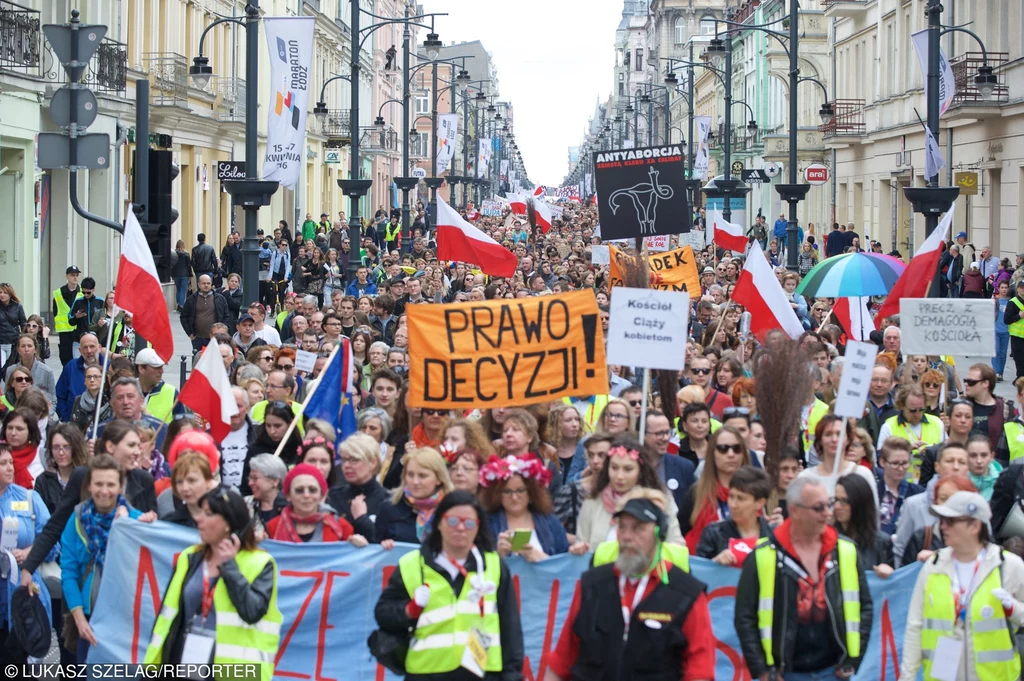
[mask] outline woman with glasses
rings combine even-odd
[[[925,397],[925,413],[930,415],[937,416],[945,422],[943,398],[948,397],[944,395],[942,389],[945,383],[945,378],[941,372],[935,369],[925,368],[919,375],[918,381]]]
[[[367,538],[354,533],[352,525],[345,519],[336,516],[329,506],[326,511],[322,503],[328,491],[328,484],[319,467],[306,463],[298,463],[284,478],[283,490],[288,503],[266,526],[267,539],[296,543],[349,541],[353,546],[362,547],[368,544]]]
[[[378,443],[380,463],[378,477],[379,481],[383,482],[384,477],[392,464],[395,450],[394,446],[388,443],[388,439],[392,432],[393,426],[393,421],[386,411],[378,407],[371,407],[358,412],[356,421],[359,432],[369,435]]]
[[[34,380],[29,370],[19,365],[16,365],[8,378],[6,386],[6,390],[0,398],[0,416],[7,414],[14,409],[20,396],[33,385]]]
[[[729,487],[733,474],[741,467],[751,465],[749,452],[740,433],[731,427],[723,426],[709,438],[702,472],[696,483],[689,489],[679,510],[680,528],[690,552],[695,553],[703,530],[713,523],[729,517],[728,503]]]
[[[95,422],[95,411],[100,400],[101,391],[103,390],[102,367],[98,365],[94,365],[86,367],[84,376],[85,391],[75,398],[72,411],[71,422],[78,426],[84,434]],[[112,412],[109,400],[104,398],[99,420],[103,422],[112,418]]]
[[[845,448],[845,459],[866,468],[870,471],[873,471],[875,467],[874,445],[869,432],[862,428],[857,428],[853,431],[854,436]]]
[[[893,571],[892,536],[880,531],[878,515],[873,506],[872,486],[858,475],[844,475],[838,479],[832,500],[833,524],[839,532],[854,541],[857,546],[858,561],[862,572],[873,570],[877,576],[884,579],[889,577]]]
[[[443,679],[480,678],[490,681],[518,675],[523,665],[523,639],[517,600],[508,568],[496,551],[482,503],[468,492],[456,491],[446,497],[437,508],[438,522],[434,523],[419,549],[403,556],[376,605],[375,618],[381,631],[371,638],[371,651],[375,653],[381,633],[408,640],[410,630],[412,640],[403,659],[393,660],[404,667],[407,679]],[[467,664],[479,668],[479,673],[463,669]]]
[[[890,436],[900,437],[911,443],[913,455],[910,479],[919,479],[921,463],[925,448],[941,443],[945,438],[945,430],[939,418],[925,413],[925,398],[920,386],[911,383],[903,385],[897,392],[895,403],[898,414],[889,418],[882,424],[877,442],[877,449]]]
[[[846,432],[843,437],[844,452],[841,456],[838,451],[841,430],[844,426],[844,420],[834,414],[825,414],[816,425],[814,445],[820,461],[818,465],[806,469],[800,473],[800,477],[810,477],[818,479],[830,491],[833,486],[834,474],[837,456],[841,458],[838,469],[838,475],[856,474],[862,476],[874,492],[873,500],[876,513],[878,505],[876,482],[872,471],[846,458],[851,442],[859,442],[852,426],[846,423]]]
[[[56,380],[52,371],[39,357],[40,352],[37,340],[33,335],[25,333],[19,336],[14,346],[15,354],[11,359],[5,373],[6,380],[10,381],[15,367],[22,367],[28,371],[32,378],[32,384],[44,392],[51,404],[56,404]]]
[[[1017,679],[1021,672],[1021,660],[1013,635],[1024,621],[1024,564],[1019,557],[994,543],[989,526],[992,515],[989,505],[978,493],[957,491],[943,503],[931,505],[931,512],[938,517],[946,545],[924,564],[918,575],[907,616],[899,678],[916,679],[921,668],[925,679],[946,679],[952,681],[973,681],[981,679]]]
[[[289,471],[281,459],[270,452],[250,457],[247,462],[246,486],[251,490],[251,494],[243,497],[251,517],[257,541],[262,541],[266,536],[266,524],[276,517],[287,504],[287,500],[281,491],[284,479]]]
[[[387,550],[394,547],[395,542],[419,543],[429,531],[435,511],[442,499],[453,490],[445,459],[436,449],[426,447],[415,449],[403,457],[401,484],[395,488],[390,499],[380,509],[376,517],[373,540]]]
[[[440,448],[441,453],[449,463],[449,471],[453,485],[457,489],[465,490],[475,494],[479,491],[480,479],[480,469],[494,452],[492,445],[487,439],[478,421],[474,419],[455,418],[450,420],[445,432],[445,439]]]
[[[555,554],[568,552],[570,548],[564,528],[554,514],[551,498],[546,488],[552,474],[538,458],[523,459],[511,456],[500,458],[493,456],[481,470],[481,498],[488,515],[491,532],[497,539],[497,551],[503,558],[515,552],[531,563]],[[581,542],[572,546],[573,554],[580,555],[586,551],[586,545]]]
[[[374,520],[383,505],[387,503],[388,493],[378,481],[376,476],[381,464],[378,443],[371,435],[360,432],[351,435],[340,443],[338,447],[341,462],[340,467],[344,481],[329,488],[327,502],[336,512],[338,516],[353,525],[355,533],[372,540],[374,535]]]
[[[298,395],[302,389],[302,377],[298,375],[295,364],[296,360],[296,352],[294,348],[281,347],[274,355],[274,362],[273,369],[285,372],[295,380],[296,384],[296,390],[295,394]]]
[[[0,354],[5,362],[12,354],[13,348],[27,321],[23,307],[13,287],[8,283],[0,283]]]
[[[50,353],[49,339],[50,329],[44,323],[40,315],[29,315],[23,332],[35,338],[39,350],[37,359],[44,360],[49,359],[51,352]]]
[[[628,402],[620,398],[611,398],[600,413],[595,425],[595,429],[616,435],[628,432],[636,432],[636,426],[633,411]]]
[[[403,456],[421,448],[427,448],[438,449],[442,444],[448,422],[450,418],[450,411],[442,409],[424,408],[417,410],[419,414],[419,422],[414,425],[405,437],[397,436],[394,440],[396,453],[400,452]],[[399,485],[402,478],[402,459],[397,460],[393,458],[387,472],[383,483],[386,488],[393,489]],[[402,388],[399,404],[404,405],[406,410],[412,410],[406,403],[408,398],[408,384]],[[397,428],[394,433],[401,433]],[[410,419],[414,416],[409,414]],[[401,411],[401,407],[396,414]]]
[[[258,547],[245,502],[236,491],[219,486],[203,497],[198,518],[199,543],[185,549],[176,559],[173,573],[164,594],[144,658],[143,664],[179,664],[200,636],[212,663],[230,663],[243,659],[256,660],[260,667],[258,678],[268,681],[273,675],[273,659],[277,652],[283,618],[277,606],[278,593],[277,566],[272,556]]]
[[[273,348],[267,345],[252,346],[246,354],[246,361],[260,368],[265,378],[274,367],[275,352]]]
[[[49,511],[53,513],[75,468],[87,465],[89,456],[83,434],[74,424],[58,424],[48,430],[45,451],[44,471],[34,480],[34,489],[38,492]]]

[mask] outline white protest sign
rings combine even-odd
[[[657,252],[663,252],[669,250],[670,246],[670,235],[658,235],[646,237],[645,240],[648,251]]]
[[[944,354],[971,357],[992,357],[995,353],[995,299],[912,299],[902,298],[900,302],[901,351],[904,356],[915,354],[932,355]]]
[[[869,388],[876,355],[879,347],[873,343],[854,341],[849,341],[846,346],[845,357],[839,387],[836,398],[834,411],[838,416],[861,418],[864,414],[864,408],[869,395]]]
[[[630,366],[671,370],[681,370],[685,368],[685,351],[688,337],[690,297],[686,292],[679,292],[621,287],[614,287],[611,298],[607,349],[607,363]]]
[[[678,240],[678,246],[681,248],[688,245],[692,247],[695,253],[701,251],[705,246],[705,232],[693,230],[687,233],[680,234]]]
[[[610,265],[610,250],[608,245],[593,245],[591,248],[591,261],[593,265]]]
[[[310,374],[313,372],[315,364],[317,358],[317,354],[306,351],[300,349],[296,351],[296,356],[295,360],[296,370]]]

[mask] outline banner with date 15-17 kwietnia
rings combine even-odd
[[[690,231],[691,218],[685,187],[683,148],[677,144],[658,147],[646,147],[594,152],[593,157],[598,208],[603,239],[610,240],[653,235],[686,233]]]
[[[564,397],[607,393],[608,381],[603,337],[596,298],[591,290],[583,290],[548,296],[443,305],[410,305],[407,309],[409,341],[409,405],[416,407],[453,409],[486,408],[543,403]]]
[[[397,681],[398,677],[382,669],[370,655],[366,640],[375,627],[374,606],[403,554],[417,547],[401,543],[389,552],[374,546],[358,549],[346,543],[316,543],[300,544],[266,541],[261,546],[274,556],[278,569],[278,605],[284,618],[275,662],[275,678],[326,681]],[[89,649],[88,663],[138,664],[143,659],[162,598],[171,577],[173,558],[199,538],[195,530],[164,522],[149,524],[118,518],[111,529],[100,590],[90,623],[99,645]],[[520,607],[525,651],[523,681],[542,681],[549,665],[543,654],[556,648],[580,575],[588,568],[590,557],[562,554],[532,564],[517,556],[507,560]],[[864,648],[865,655],[854,681],[896,681],[906,616],[921,563],[914,562],[881,581],[871,571],[866,575],[873,602],[872,632]],[[749,679],[734,626],[734,606],[740,570],[699,558],[691,558],[691,573],[706,585],[716,651],[715,680],[742,681]],[[133,666],[114,678],[141,678]]]
[[[294,188],[298,182],[300,166],[305,155],[305,137],[310,83],[310,71],[314,39],[315,17],[269,17],[262,20],[266,33],[271,69],[266,151],[262,171],[263,180],[277,180],[284,188]]]

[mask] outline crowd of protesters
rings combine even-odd
[[[476,264],[440,261],[422,205],[404,245],[397,213],[378,210],[353,249],[343,214],[291,229],[285,221],[261,242],[259,301],[243,304],[239,236],[233,233],[219,257],[202,235],[190,254],[179,241],[174,274],[178,319],[197,357],[215,337],[238,404],[229,435],[216,443],[163,379],[164,364],[90,279],[71,266],[52,300],[53,331],[36,315],[26,316],[12,287],[0,283],[0,348],[7,359],[0,403],[0,516],[20,521],[13,555],[25,585],[43,597],[61,641],[62,660],[79,662],[96,641],[89,622],[111,522],[118,514],[197,527],[206,543],[197,551],[226,579],[240,615],[247,596],[271,590],[273,565],[256,557],[259,541],[336,542],[392,548],[397,541],[422,544],[423,560],[459,593],[467,567],[507,581],[503,559],[514,554],[534,563],[562,553],[594,553],[595,573],[609,548],[608,574],[655,580],[633,600],[684,593],[688,647],[673,652],[687,679],[713,679],[715,662],[705,595],[688,573],[689,555],[742,570],[735,622],[751,676],[764,679],[770,669],[784,670],[787,681],[831,668],[843,679],[856,671],[870,636],[872,613],[864,572],[887,578],[902,564],[928,563],[927,571],[983,586],[1016,627],[1024,603],[1024,423],[1016,406],[1024,400],[1023,257],[1014,269],[984,249],[962,275],[960,236],[948,249],[943,272],[950,295],[974,296],[974,269],[985,280],[977,294],[998,297],[1002,354],[988,363],[954,366],[948,357],[902,354],[899,317],[881,319],[877,357],[862,418],[843,419],[831,414],[844,365],[845,331],[829,318],[833,300],[795,296],[800,279],[819,258],[859,249],[859,236],[839,224],[823,239],[801,235],[801,273],[786,270],[778,236],[765,252],[806,332],[794,342],[793,361],[811,372],[810,388],[794,413],[796,435],[766,457],[767,410],[758,401],[757,359],[770,350],[741,330],[742,307],[730,300],[744,257],[708,247],[697,254],[701,290],[693,293],[686,369],[645,396],[639,370],[610,365],[608,391],[541,404],[455,412],[408,405],[408,306],[541,296],[592,289],[608,329],[609,267],[592,264],[592,247],[601,243],[596,209],[572,203],[546,234],[511,214],[485,218],[470,205],[461,214],[519,257],[512,278],[487,277]],[[305,419],[287,428],[342,337],[351,341],[358,432],[340,440],[332,424]],[[567,626],[551,658],[552,678],[583,678],[624,653],[618,641],[610,652],[590,629]],[[427,596],[402,589],[403,569],[377,606],[380,627],[401,633],[435,605]],[[487,674],[522,663],[522,641],[503,629],[519,625],[499,588],[502,652],[483,667]],[[996,541],[1004,545],[1004,582],[960,573],[960,562],[977,543],[977,564]],[[794,563],[774,576],[802,601],[828,602],[829,608],[799,608],[765,588],[779,551]],[[582,580],[570,619],[608,616],[592,601],[605,582]],[[995,395],[1012,339],[1018,372],[1016,404]],[[193,602],[199,556],[175,573],[177,597]],[[905,672],[936,648],[925,633],[912,642]],[[409,674],[438,675],[435,660],[409,655]],[[318,355],[312,373],[296,369],[298,349]],[[163,644],[151,650],[155,660],[173,660],[182,650]],[[60,368],[47,363],[53,333],[58,337]],[[13,637],[12,615],[0,627],[0,648]],[[255,565],[256,577],[238,583],[237,565]],[[760,217],[749,237],[767,242],[769,233]],[[12,594],[0,587],[0,612],[6,612]],[[181,623],[157,621],[163,637]],[[975,635],[961,620],[954,625],[962,638]],[[859,614],[822,624],[852,606]],[[360,258],[354,281],[348,280],[351,257]],[[249,615],[273,619],[276,606]],[[990,678],[970,670],[956,679]],[[58,578],[43,579],[56,561]]]

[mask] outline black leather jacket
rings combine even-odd
[[[729,540],[742,538],[734,521],[729,519],[710,524],[702,531],[695,555],[712,560],[723,551],[729,548]],[[759,524],[759,537],[771,537],[771,529],[765,518],[758,518]]]
[[[798,627],[797,612],[798,581],[800,577],[789,563],[799,566],[799,559],[792,556],[772,537],[768,544],[760,546],[745,560],[736,594],[734,622],[744,657],[752,678],[756,678],[769,670],[762,647],[758,625],[759,582],[755,557],[757,552],[773,545],[784,563],[777,568],[773,615],[773,636],[775,668],[784,676],[793,659]],[[859,586],[861,606],[861,655],[856,658],[848,658],[838,564],[838,552],[835,548],[829,556],[833,566],[826,572],[825,594],[829,612],[829,629],[839,647],[844,651],[836,666],[852,666],[856,671],[862,661],[870,636],[873,612],[873,604],[864,572],[859,572]]]

